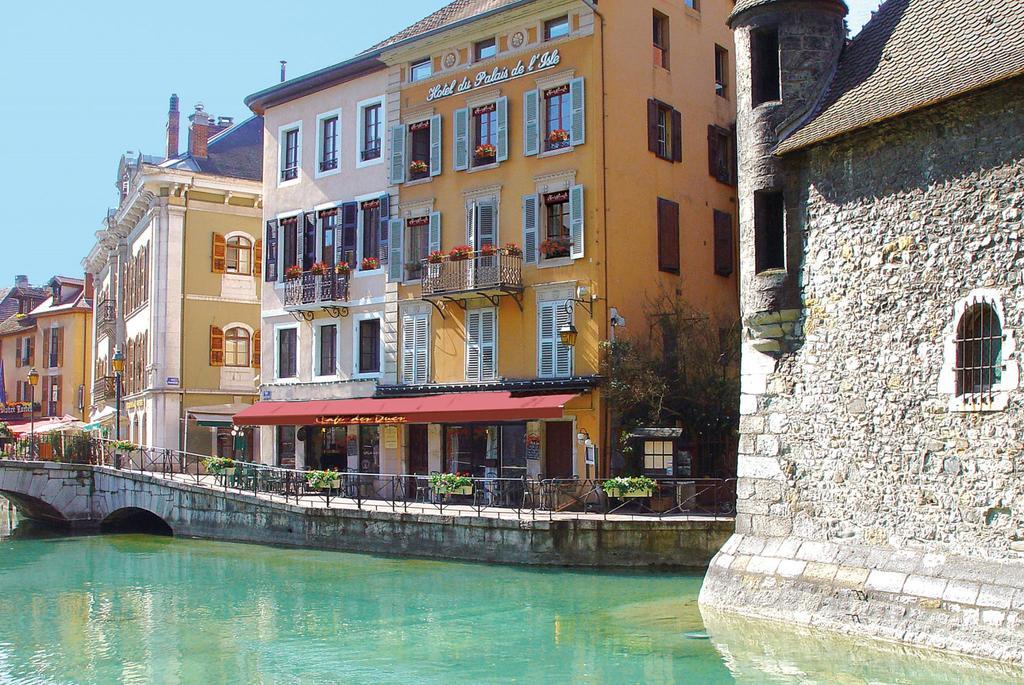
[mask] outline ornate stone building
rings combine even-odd
[[[845,5],[839,0],[739,0],[730,19],[736,37],[740,187],[742,312],[744,332],[737,533],[713,562],[700,598],[713,630],[715,609],[1016,661],[1024,660],[1024,495],[1022,442],[1024,395],[1020,392],[1016,335],[1024,316],[1021,237],[1024,188],[1024,16],[1018,3],[990,0],[966,4],[945,0],[888,0],[854,40],[845,42]]]

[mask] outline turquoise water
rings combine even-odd
[[[17,527],[10,536],[0,506],[0,683],[410,683],[437,684],[476,683],[698,684],[735,683],[1010,683],[998,671],[977,670],[936,657],[878,651],[857,643],[819,643],[809,636],[785,637],[775,628],[762,637],[741,629],[739,638],[691,639],[685,634],[704,629],[696,604],[700,577],[674,574],[623,574],[531,569],[355,555],[134,535],[83,537],[39,537],[36,528]]]

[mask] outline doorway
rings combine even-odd
[[[545,425],[545,446],[546,478],[574,478],[573,465],[573,446],[574,442],[573,427],[572,422],[550,422]]]
[[[429,473],[428,456],[428,426],[425,424],[416,424],[408,426],[408,473],[412,475],[425,475]]]

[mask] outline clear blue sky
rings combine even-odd
[[[5,133],[0,168],[0,203],[5,215],[0,226],[0,287],[13,282],[14,274],[28,274],[33,283],[45,283],[53,274],[77,275],[107,208],[115,202],[114,180],[119,156],[128,150],[162,154],[168,97],[174,91],[181,97],[183,146],[187,114],[199,100],[213,116],[247,117],[243,97],[278,81],[279,59],[288,59],[288,75],[295,76],[344,60],[444,5],[446,0],[396,0],[280,3],[265,0],[176,3],[115,0],[58,0],[9,3],[0,26],[0,129]],[[851,32],[858,31],[880,0],[849,0]]]

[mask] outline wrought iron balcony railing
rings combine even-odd
[[[113,336],[115,331],[116,321],[116,302],[112,300],[106,300],[97,304],[95,312],[96,319],[97,335],[101,335]]]
[[[462,294],[499,293],[515,293],[523,291],[522,270],[522,256],[518,254],[511,254],[502,249],[494,253],[473,252],[466,259],[453,259],[448,255],[443,256],[440,262],[432,263],[428,261],[424,263],[422,271],[422,290],[424,297],[438,296],[449,297]]]
[[[347,302],[349,298],[349,274],[337,273],[332,269],[327,274],[319,275],[309,271],[302,273],[299,277],[285,280],[285,310],[308,310],[334,306]]]

